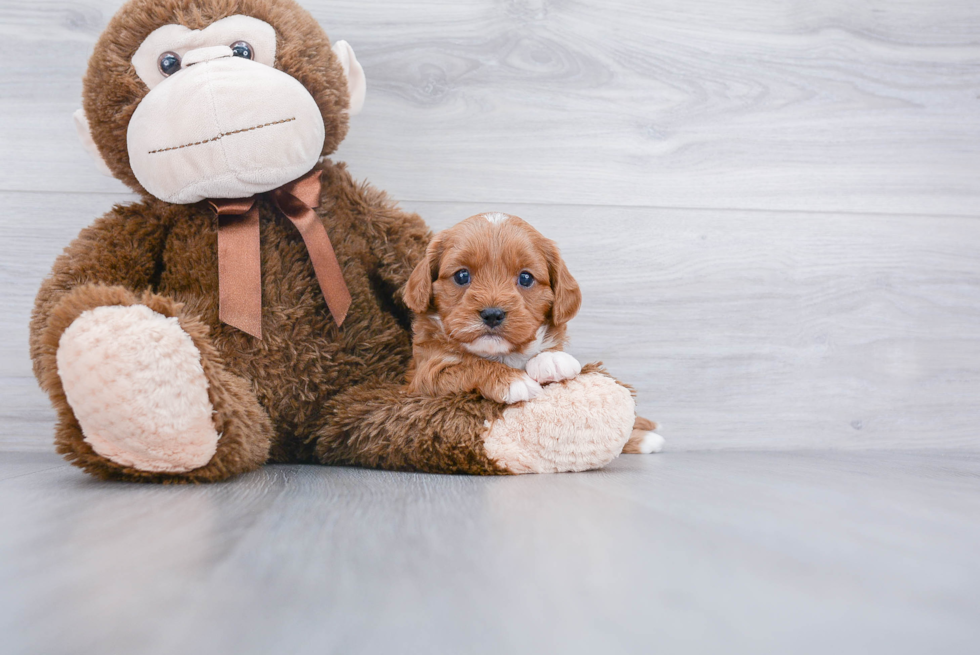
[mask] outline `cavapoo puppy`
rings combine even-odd
[[[529,400],[541,393],[541,385],[571,378],[581,373],[581,363],[562,350],[566,340],[566,324],[580,310],[582,292],[561,258],[557,245],[520,218],[500,213],[475,215],[436,235],[408,280],[404,294],[406,304],[416,315],[413,325],[413,362],[407,377],[410,391],[433,396],[473,390],[494,401],[509,404]],[[623,452],[657,452],[664,445],[661,437],[652,432],[656,424],[638,417],[632,437]]]
[[[533,399],[541,390],[540,384],[572,378],[582,370],[578,360],[560,350],[565,342],[566,324],[577,312],[581,303],[581,291],[560,256],[557,246],[520,218],[498,213],[476,215],[436,235],[406,284],[405,302],[414,313],[414,362],[409,374],[409,389],[429,396],[472,390],[500,403],[513,403]]]

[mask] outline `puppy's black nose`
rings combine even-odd
[[[499,308],[486,308],[480,312],[481,318],[486,325],[492,328],[497,326],[503,322],[506,316],[506,312]]]

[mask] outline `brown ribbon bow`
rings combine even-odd
[[[214,199],[209,201],[218,216],[219,317],[221,321],[258,338],[262,338],[261,319],[262,311],[260,237],[259,214],[256,195],[246,199]],[[351,297],[326,230],[314,211],[319,205],[321,186],[321,171],[316,170],[268,193],[276,206],[298,229],[306,245],[322,293],[338,327],[343,323],[351,302]]]

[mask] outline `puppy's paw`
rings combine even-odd
[[[545,351],[530,359],[525,367],[527,375],[540,384],[559,381],[575,377],[581,372],[582,366],[574,357],[564,352],[556,351]]]
[[[537,382],[527,375],[523,375],[514,379],[505,393],[503,394],[502,401],[507,404],[511,404],[531,400],[541,393],[541,387]]]
[[[623,449],[623,453],[632,454],[649,454],[658,453],[663,450],[665,443],[665,439],[660,435],[654,432],[634,429],[629,440]]]

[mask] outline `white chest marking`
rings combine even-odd
[[[543,351],[554,346],[555,343],[548,334],[547,326],[543,325],[538,328],[535,339],[531,342],[520,352],[505,354],[496,354],[489,356],[483,355],[486,359],[490,359],[518,369],[525,370],[528,361]]]

